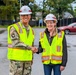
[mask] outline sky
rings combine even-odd
[[[76,4],[72,4],[73,10],[74,8],[75,6],[76,8]]]
[[[44,1],[42,0],[35,0],[38,5],[41,1]]]

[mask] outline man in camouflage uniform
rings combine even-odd
[[[31,16],[30,14],[32,13],[30,8],[27,6],[22,6],[20,10],[20,14],[19,12],[20,18],[20,22],[18,23],[16,23],[16,25],[12,25],[8,27],[8,40],[9,38],[12,42],[12,44],[9,44],[9,39],[8,42],[8,58],[10,61],[10,66],[9,64],[10,71],[9,75],[31,75],[31,70],[32,60],[29,61],[28,59],[26,62],[26,60],[22,58],[21,57],[19,61],[18,54],[17,54],[17,58],[16,59],[12,57],[15,57],[16,53],[14,56],[13,54],[14,52],[12,51],[19,51],[16,49],[17,50],[10,50],[10,48],[15,49],[13,48],[18,48],[20,51],[20,49],[25,50],[26,50],[30,51],[31,49],[32,53],[33,53],[37,52],[37,48],[33,46],[34,41],[33,39],[32,46],[26,44],[22,42],[21,42],[19,34],[21,32],[22,34],[22,30],[25,29],[26,30],[27,37],[28,38],[29,37],[30,39],[32,38],[34,34],[33,30],[32,29],[31,27],[30,29],[29,23]],[[29,36],[30,34],[30,31],[32,31],[31,36],[32,34],[31,38]],[[17,25],[18,27],[16,30],[15,26]],[[20,36],[24,38],[26,37],[26,36],[24,37],[25,36]],[[17,30],[19,27],[19,33]],[[20,23],[22,28],[20,28],[20,24],[19,26]],[[26,55],[25,53],[23,57]],[[28,57],[27,55],[25,58]],[[26,40],[25,38],[24,42]],[[32,54],[28,55],[31,56],[31,55]],[[29,40],[30,41],[31,43],[31,40]],[[11,51],[13,52],[10,52]],[[33,57],[32,58],[33,60]]]

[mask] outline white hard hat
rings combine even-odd
[[[20,10],[19,15],[25,15],[32,14],[32,11],[31,10],[28,6],[24,5],[26,6],[22,6]]]
[[[44,22],[45,21],[46,22],[48,20],[53,20],[57,22],[57,21],[56,17],[52,14],[48,14],[45,18]]]

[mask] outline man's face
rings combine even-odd
[[[56,25],[56,21],[48,20],[46,22],[46,26],[49,32],[53,30],[54,30],[54,29]]]
[[[30,20],[31,16],[32,15],[20,15],[21,22],[24,24],[28,24]]]

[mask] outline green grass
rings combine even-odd
[[[7,25],[0,25],[0,28],[7,28],[9,26]]]
[[[0,28],[6,28],[10,25],[0,25]],[[34,25],[36,26],[33,26],[33,28],[45,28],[45,26],[40,26],[42,27],[38,26]]]

